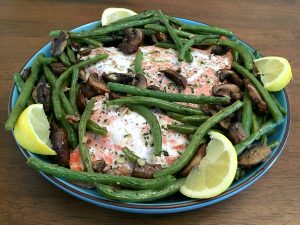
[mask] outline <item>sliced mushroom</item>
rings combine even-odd
[[[266,104],[255,87],[251,84],[250,80],[246,79],[244,79],[244,84],[248,92],[251,99],[257,106],[259,111],[262,112],[267,112],[267,106]]]
[[[228,130],[231,124],[231,119],[232,118],[228,117],[219,122],[219,124],[223,129]]]
[[[63,53],[65,48],[66,48],[67,44],[67,40],[69,36],[66,32],[61,31],[58,36],[59,37],[54,38],[54,39],[51,43],[51,54],[54,56],[58,56]]]
[[[80,85],[80,90],[82,94],[85,98],[89,99],[99,94],[89,85],[90,84],[84,83]]]
[[[37,98],[37,102],[43,104],[43,108],[45,112],[49,112],[51,109],[51,89],[49,85],[44,77],[42,77],[38,83],[36,88]]]
[[[179,175],[184,177],[188,175],[191,169],[195,166],[199,165],[199,164],[205,155],[206,154],[206,150],[207,144],[201,144],[199,148],[191,162],[181,171]]]
[[[98,94],[102,94],[106,93],[110,91],[103,80],[102,79],[97,73],[94,73],[90,74],[90,75],[88,79],[88,83],[91,88]]]
[[[254,166],[259,164],[259,163],[263,162],[268,158],[271,153],[271,148],[265,145],[260,144],[256,144],[258,145],[255,145],[243,152],[238,158],[238,163],[241,167],[246,168],[250,168]]]
[[[81,87],[78,91],[76,98],[76,104],[79,110],[82,111],[84,110],[87,104],[87,98],[83,96],[85,95],[82,94]]]
[[[146,89],[157,91],[161,91],[160,88],[154,85],[150,85],[146,87],[148,88]]]
[[[213,45],[209,47],[209,50],[211,54],[218,55],[224,55],[229,49],[229,47],[225,46],[215,45]]]
[[[79,71],[79,76],[85,84],[85,82],[87,82],[90,75],[91,74],[84,71],[86,70],[82,69]]]
[[[153,174],[158,171],[162,169],[162,166],[159,164],[147,164],[147,163],[143,166],[141,166],[136,163],[137,164],[134,164],[132,172],[132,176],[134,177],[145,178],[149,178],[147,179],[153,178]]]
[[[213,89],[213,94],[217,96],[226,96],[230,97],[234,100],[238,100],[242,98],[242,93],[240,89],[237,85],[233,84],[222,84],[218,86],[215,86]]]
[[[157,40],[161,42],[167,42],[169,40],[168,36],[164,33],[160,32],[156,32],[155,37],[156,35]]]
[[[25,69],[21,72],[21,76],[23,77],[23,79],[27,80],[31,72],[31,67],[29,67]]]
[[[132,82],[134,78],[133,74],[129,73],[128,74],[118,73],[108,73],[110,74],[103,73],[102,76],[103,80],[107,82],[112,82],[116,83],[127,84]]]
[[[163,70],[159,72],[165,73],[164,74],[167,78],[171,80],[175,83],[180,86],[184,89],[186,88],[187,84],[187,79],[183,76],[177,71],[170,69],[166,69],[168,70]]]
[[[81,44],[77,42],[73,41],[71,43],[71,47],[77,51],[79,51],[81,47]]]
[[[93,161],[92,164],[93,170],[96,172],[102,172],[102,171],[105,167],[106,165],[104,160],[95,160],[97,161]]]
[[[83,49],[80,49],[78,52],[80,56],[80,57],[89,55],[92,51],[92,49],[88,47]]]
[[[65,65],[60,62],[53,62],[55,63],[51,63],[50,66],[50,67],[52,71],[55,75],[59,75],[64,72],[67,68]]]
[[[238,122],[230,124],[230,125],[228,129],[228,136],[231,141],[235,144],[237,144],[243,141],[247,138],[247,136],[242,126],[242,123]]]
[[[71,115],[67,114],[66,117],[67,121],[71,124],[73,124],[80,121],[80,117],[75,115]]]
[[[241,78],[232,70],[226,69],[221,69],[217,71],[216,74],[221,82],[226,81],[224,80],[228,80],[229,82],[234,84],[240,87],[244,86],[243,85],[243,82]]]
[[[109,94],[109,100],[112,100],[117,99],[123,96],[124,96],[124,94],[119,92],[114,92],[110,91]]]
[[[146,77],[142,74],[136,74],[135,78],[134,79],[134,85],[140,88],[147,88],[147,81]]]
[[[140,45],[142,45],[144,37],[143,33],[140,29],[136,28],[126,28],[124,32],[125,36],[122,43],[119,44],[119,47],[121,51],[125,54],[130,54],[135,53],[138,49]]]
[[[51,129],[50,136],[51,142],[53,146],[53,150],[58,154],[55,157],[55,161],[58,165],[63,166],[68,168],[69,166],[70,153],[70,149],[68,143],[68,137],[67,133],[64,129],[59,127],[54,121],[51,125]]]

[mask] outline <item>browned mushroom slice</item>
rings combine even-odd
[[[31,72],[31,67],[29,67],[25,69],[21,72],[21,76],[23,77],[23,79],[27,80]]]
[[[41,78],[37,85],[36,90],[37,98],[37,102],[43,104],[43,108],[45,112],[49,112],[51,109],[51,89],[47,82],[46,82],[45,78]]]
[[[52,64],[51,62],[50,67],[52,71],[55,75],[59,75],[64,72],[67,68],[67,67],[60,62],[55,62],[53,63]]]
[[[167,42],[169,40],[168,36],[164,33],[160,32],[156,32],[155,37],[156,35],[157,40],[161,42]]]
[[[243,152],[238,158],[238,163],[241,167],[246,168],[250,168],[260,163],[265,161],[269,156],[271,152],[271,148],[265,145],[260,144],[256,144],[258,145],[255,145]]]
[[[133,80],[134,79],[133,74],[129,73],[128,74],[118,73],[108,73],[110,74],[103,73],[102,76],[103,80],[107,82],[111,82],[125,84],[131,83]]]
[[[70,149],[68,143],[68,138],[67,133],[64,129],[59,127],[54,121],[51,125],[51,129],[50,136],[51,142],[53,146],[53,150],[58,154],[55,156],[55,160],[58,165],[66,167],[69,167],[70,151]]]
[[[216,74],[221,82],[226,81],[224,80],[228,80],[229,82],[234,84],[240,87],[244,86],[243,85],[243,82],[241,78],[233,71],[228,69],[221,69],[217,71]]]
[[[112,100],[117,99],[123,96],[126,96],[122,93],[118,92],[114,92],[110,91],[109,94],[109,100]]]
[[[203,158],[206,154],[206,150],[207,144],[202,144],[199,148],[191,162],[181,171],[179,175],[184,177],[188,175],[191,169],[195,166],[199,165],[199,164]]]
[[[84,110],[87,104],[87,98],[83,96],[85,95],[82,94],[81,87],[78,91],[76,98],[76,104],[79,110],[82,111]]]
[[[79,72],[79,76],[82,80],[83,82],[87,82],[90,75],[89,73],[86,73],[84,69],[81,69]]]
[[[141,166],[136,163],[133,167],[132,174],[133,177],[146,178],[153,178],[153,174],[158,171],[162,169],[162,166],[159,164],[147,164],[147,163],[143,166]]]
[[[85,98],[89,99],[99,94],[89,85],[90,84],[84,83],[80,85],[80,90],[82,94]]]
[[[80,121],[80,117],[75,115],[71,115],[67,114],[66,117],[67,121],[71,124],[75,123]]]
[[[209,47],[209,50],[211,54],[218,55],[224,55],[229,49],[229,47],[225,46],[215,45],[213,45]]]
[[[130,54],[135,53],[138,49],[140,45],[142,45],[144,37],[143,33],[140,29],[136,28],[126,28],[124,32],[125,36],[122,43],[119,44],[119,47],[121,51],[125,54]]]
[[[247,138],[247,136],[242,126],[242,123],[238,122],[230,124],[230,125],[228,129],[228,136],[231,141],[235,144],[237,144],[241,142]]]
[[[259,111],[262,112],[267,112],[267,106],[266,104],[255,87],[251,84],[250,80],[246,79],[244,79],[244,84],[248,92],[251,99],[257,106]]]
[[[78,51],[78,52],[80,56],[80,57],[89,55],[92,51],[92,49],[88,47],[83,49],[82,49]]]
[[[146,77],[142,74],[136,74],[135,78],[134,79],[134,85],[140,88],[147,88],[147,81]]]
[[[93,161],[92,164],[93,170],[96,172],[102,172],[102,171],[105,167],[106,165],[104,160],[95,160],[97,161]]]
[[[103,80],[102,79],[97,73],[94,73],[90,74],[90,75],[88,79],[88,83],[91,88],[98,94],[103,94],[110,91]]]
[[[182,89],[185,89],[187,85],[187,79],[183,76],[177,71],[170,69],[166,69],[168,70],[163,70],[159,72],[165,73],[164,74],[167,78],[171,80],[178,85],[182,87],[184,88]]]
[[[69,36],[66,32],[61,31],[58,36],[59,37],[54,38],[52,42],[51,43],[51,53],[53,56],[57,56],[63,53],[65,48],[67,45],[67,40]]]
[[[148,88],[146,89],[157,91],[161,91],[160,88],[154,85],[150,85],[146,87]]]
[[[242,98],[242,93],[240,89],[237,85],[233,84],[222,84],[218,86],[215,86],[213,89],[213,94],[217,96],[225,96],[230,97],[234,100],[238,100]]]

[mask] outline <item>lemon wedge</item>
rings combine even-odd
[[[208,144],[206,150],[206,155],[201,161],[199,165],[194,167],[189,174],[181,187],[180,192],[188,197],[195,198],[199,198],[204,199],[213,197],[218,195],[225,191],[231,184],[235,176],[237,168],[237,155],[234,147],[227,137],[218,132],[212,131],[208,133],[211,139],[211,140]]]
[[[103,11],[101,21],[103,26],[105,26],[121,19],[138,14],[129,9],[123,8],[108,8]]]
[[[267,56],[269,57],[264,57],[254,60],[254,63],[261,76],[261,80],[263,84],[265,89],[269,91],[279,91],[286,87],[288,84],[292,79],[292,74],[291,67],[287,59],[281,57],[273,56]]]
[[[25,109],[21,114],[16,123],[14,129],[14,135],[17,142],[24,148],[31,152],[44,155],[56,155],[55,151],[51,149],[51,142],[49,138],[50,132],[49,130],[50,128],[48,120],[43,109],[43,104],[32,104]]]

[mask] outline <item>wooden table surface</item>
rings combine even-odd
[[[144,1],[112,1],[82,0],[64,1],[52,0],[36,1],[16,0],[6,1],[0,0],[0,7],[0,97],[2,106],[0,111],[1,125],[0,145],[1,150],[0,159],[0,224],[151,224],[184,224],[188,225],[207,224],[282,224],[295,225],[300,223],[300,180],[299,176],[300,166],[299,138],[300,132],[300,85],[298,76],[300,75],[300,2],[296,0],[256,1],[216,1],[154,1],[150,0]],[[241,38],[261,50],[264,55],[275,55],[282,56],[288,59],[292,65],[294,78],[293,83],[289,85],[287,89],[292,110],[292,123],[288,140],[285,148],[279,159],[265,176],[243,192],[227,200],[209,207],[188,212],[166,215],[137,215],[119,212],[95,206],[72,197],[54,186],[25,165],[25,159],[19,151],[10,132],[5,132],[3,128],[7,115],[7,102],[13,82],[12,77],[13,73],[21,70],[24,64],[38,49],[49,41],[48,31],[59,28],[69,29],[98,19],[106,7],[123,7],[139,11],[152,8],[159,8],[168,14],[205,22],[214,25],[231,29]]]

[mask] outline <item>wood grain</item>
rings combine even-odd
[[[1,128],[0,144],[1,148],[0,160],[2,164],[0,168],[0,224],[146,224],[175,224],[195,225],[200,224],[281,224],[294,225],[299,224],[300,218],[300,179],[299,175],[300,167],[299,146],[300,124],[300,84],[299,80],[300,66],[300,2],[296,0],[238,1],[187,1],[171,0],[159,1],[119,1],[76,0],[72,1],[47,0],[41,1],[11,0],[13,1],[0,1],[0,66],[1,70],[0,83],[0,101],[2,105],[0,112]],[[136,11],[153,8],[159,8],[168,14],[204,22],[233,30],[237,35],[257,48],[265,55],[278,55],[288,58],[292,65],[294,77],[293,83],[287,88],[292,109],[292,124],[287,144],[281,156],[268,173],[260,180],[243,192],[227,200],[209,207],[188,212],[169,215],[136,215],[113,211],[92,205],[74,198],[55,187],[35,172],[26,167],[24,158],[18,150],[12,135],[3,129],[4,123],[7,118],[7,103],[13,81],[12,74],[20,70],[29,57],[50,40],[47,33],[51,30],[59,28],[68,29],[93,21],[99,18],[103,9],[113,6],[130,8]]]

